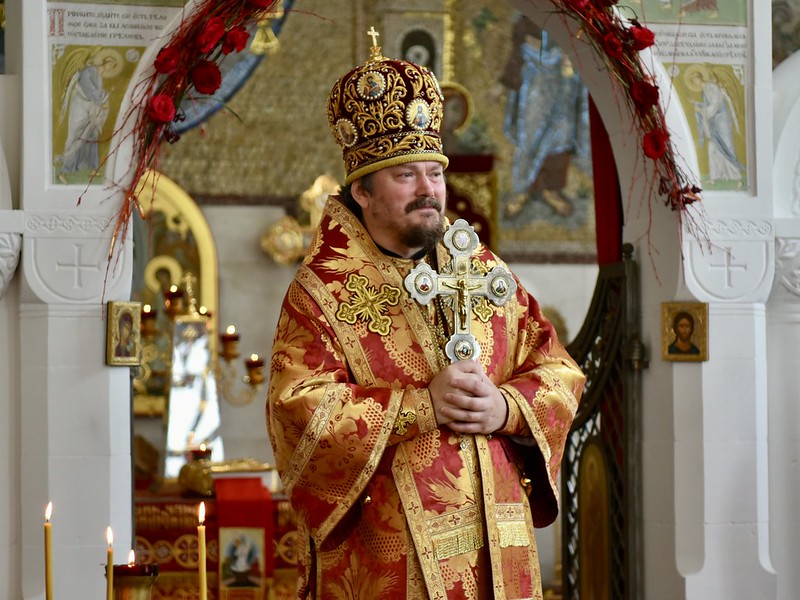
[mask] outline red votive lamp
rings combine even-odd
[[[259,358],[258,354],[251,354],[250,358],[245,361],[245,365],[248,373],[248,383],[252,385],[258,385],[264,382],[264,360]]]
[[[179,289],[176,285],[172,285],[164,294],[166,310],[171,317],[177,316],[183,313],[185,309],[184,302],[184,296],[183,291]]]
[[[141,316],[141,333],[143,337],[152,338],[157,333],[156,322],[157,312],[149,304],[145,304],[142,309]]]
[[[234,325],[227,326],[227,330],[219,336],[222,344],[222,348],[220,352],[220,356],[227,361],[229,361],[239,356],[238,347],[239,334],[237,334]]]
[[[113,565],[113,578],[114,600],[150,600],[152,587],[159,574],[159,565],[141,563],[136,565],[134,552],[132,549],[129,554],[129,563],[124,565]]]
[[[187,457],[190,461],[205,460],[210,459],[212,452],[212,448],[204,443],[202,443],[198,446],[194,447],[190,447],[187,451]]]

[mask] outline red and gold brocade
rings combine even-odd
[[[519,285],[517,297],[495,311],[488,323],[473,319],[472,332],[481,344],[480,364],[508,401],[510,416],[504,429],[492,435],[460,435],[437,425],[427,385],[445,361],[434,327],[434,308],[418,305],[404,290],[403,279],[415,262],[386,256],[378,250],[360,223],[336,198],[329,199],[317,235],[284,300],[273,349],[267,411],[269,434],[285,489],[298,515],[300,532],[308,547],[300,549],[302,566],[299,596],[305,598],[541,598],[541,583],[533,527],[546,525],[557,516],[557,475],[565,442],[584,384],[584,376],[564,349],[533,298]],[[482,245],[473,255],[489,268],[502,262]],[[442,245],[438,262],[443,265],[450,258]],[[522,479],[531,479],[529,498]]]

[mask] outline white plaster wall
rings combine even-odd
[[[20,421],[20,378],[19,315],[20,285],[17,275],[0,299],[0,598],[16,599],[21,597],[21,537],[20,514],[21,506],[20,483],[21,434]],[[19,150],[20,116],[18,62],[17,52],[21,41],[17,29],[9,26],[18,22],[18,10],[14,3],[7,3],[6,60],[6,74],[0,76],[0,155],[3,190],[0,194],[0,233],[9,229],[10,211],[18,207],[19,177]]]

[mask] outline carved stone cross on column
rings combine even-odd
[[[462,219],[457,219],[445,232],[444,243],[453,259],[438,273],[425,263],[418,264],[405,278],[404,285],[411,296],[422,305],[426,305],[437,296],[450,297],[453,307],[455,331],[446,345],[445,353],[451,362],[466,359],[478,359],[481,350],[479,343],[470,331],[471,313],[475,313],[486,322],[491,316],[492,311],[487,315],[480,312],[477,304],[481,298],[486,298],[497,306],[501,306],[516,293],[517,285],[510,272],[505,268],[498,265],[488,272],[481,272],[472,265],[471,255],[480,242],[472,226]]]

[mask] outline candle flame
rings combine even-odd
[[[129,558],[128,563],[129,566],[134,566],[135,564],[135,551],[131,548],[128,558]]]
[[[198,310],[198,312],[202,315],[207,315],[205,314],[209,311],[208,310],[205,306],[201,305]]]
[[[258,354],[253,353],[250,357],[251,361],[257,361],[259,358]]]
[[[107,542],[109,547],[113,545],[113,535],[112,528],[109,526],[107,529],[106,536]]]
[[[205,451],[207,447],[205,443],[201,443],[200,445],[200,449],[201,451]]]
[[[151,305],[147,304],[146,303],[143,307],[143,312],[146,313],[150,313],[152,309]]]
[[[205,510],[205,503],[201,502],[199,506],[198,515],[199,521],[200,526],[204,523],[206,511]]]
[[[46,521],[49,522],[51,518],[53,509],[53,504],[51,500],[46,507],[45,516]]]
[[[231,325],[229,325],[226,330],[226,333],[230,335],[232,335],[236,333],[236,331],[235,326]]]
[[[178,290],[178,289],[177,285],[174,285],[174,284],[170,286],[169,291],[173,293],[177,292]]]

